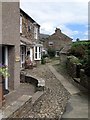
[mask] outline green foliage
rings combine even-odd
[[[74,56],[68,56],[67,60],[68,58],[72,64],[73,63],[79,64],[80,62],[78,58]]]
[[[4,77],[9,77],[11,75],[8,73],[8,69],[7,66],[5,66],[1,64],[0,65],[0,75]]]
[[[83,58],[85,54],[85,46],[81,44],[79,45],[78,43],[77,45],[73,45],[69,51],[70,54],[75,56],[79,58]]]
[[[78,37],[76,40],[77,42],[81,40],[79,39]]]
[[[74,42],[73,41],[72,46],[76,46],[83,45],[87,47],[90,45],[90,41],[76,41],[78,42]]]
[[[55,53],[56,53],[54,49],[50,49],[50,47],[47,52],[48,52],[48,54],[50,57],[51,58],[55,57]]]
[[[74,42],[72,45],[71,49],[69,50],[69,54],[72,55],[73,55],[81,59],[84,58],[85,55],[87,54],[88,46],[90,46],[90,42],[88,41],[76,41],[78,42]]]
[[[43,54],[42,57],[45,58],[50,56],[47,54]]]
[[[41,60],[41,64],[45,64],[46,62],[44,57],[42,55]]]
[[[82,68],[84,68],[86,72],[87,75],[89,75],[90,67],[90,41],[76,41],[78,42],[74,42],[72,45],[71,49],[69,50],[69,54],[72,55],[73,55],[79,58],[80,63],[82,64]]]

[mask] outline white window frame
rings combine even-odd
[[[34,46],[34,60],[41,60],[41,47],[40,46]],[[36,47],[37,47],[37,51],[36,52]],[[37,54],[37,59],[36,57]]]
[[[53,46],[53,42],[51,41],[49,41],[49,46]]]
[[[38,27],[35,26],[34,29],[34,38],[37,39],[38,39]]]
[[[20,14],[20,33],[22,33],[22,16]]]
[[[23,65],[25,62],[26,50],[25,46],[21,46],[20,48],[20,52],[21,60],[21,67],[23,67],[22,63]],[[23,58],[23,59],[22,60],[22,58]]]

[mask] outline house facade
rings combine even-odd
[[[2,35],[2,39],[0,41],[0,63],[2,63],[4,65],[8,66],[8,68],[10,76],[5,78],[4,77],[3,84],[3,88],[4,86],[5,90],[9,90],[9,91],[17,88],[20,84],[20,36],[19,23],[20,23],[19,19],[20,17],[19,2],[1,2],[0,4],[0,8],[2,12],[2,15],[0,16],[0,20],[2,24],[1,25],[1,31],[2,33],[0,35],[1,37]],[[1,90],[3,91],[0,91],[0,95],[1,97],[4,91],[1,89],[0,90]],[[2,100],[0,96],[0,102],[2,106]],[[0,87],[2,87],[1,84]]]
[[[42,45],[40,44],[39,43],[40,25],[37,23],[35,22],[37,21],[35,21],[26,13],[21,9],[20,10],[20,49],[21,63],[21,67],[23,67],[25,62],[25,57],[28,56],[29,56],[32,63],[35,62],[40,61],[41,59],[41,55]]]
[[[64,46],[72,43],[72,39],[66,35],[62,33],[60,29],[58,28],[56,28],[55,33],[49,36],[48,38],[44,39],[43,44],[45,50],[48,50],[50,47],[50,49],[54,49],[56,52],[56,57],[59,56],[60,51]]]

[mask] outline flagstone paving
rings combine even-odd
[[[18,116],[13,116],[11,117],[24,118],[54,118],[58,120],[60,120],[62,116],[62,118],[73,118],[71,117],[78,118],[83,118],[81,117],[87,118],[88,112],[88,103],[87,94],[85,95],[81,92],[85,92],[83,91],[82,91],[71,83],[69,83],[69,81],[56,71],[51,65],[52,64],[48,64],[44,65],[40,65],[35,68],[28,70],[26,70],[27,73],[36,78],[40,78],[44,80],[45,80],[45,89],[44,93],[37,93],[35,97],[33,97],[32,106],[31,103],[28,103],[26,107],[23,108],[21,112],[19,112]],[[40,94],[40,97],[37,96]],[[26,95],[28,95],[27,93]],[[78,113],[77,111],[78,109]],[[62,115],[63,113],[63,117]]]
[[[18,117],[27,118],[46,118],[44,117],[49,118],[60,118],[63,113],[68,99],[69,99],[70,95],[70,94],[63,86],[60,82],[50,70],[48,66],[49,65],[41,65],[36,68],[31,69],[33,70],[27,70],[27,73],[36,77],[39,77],[45,80],[45,88],[44,95],[36,102],[35,102],[34,106],[33,106],[30,108],[25,108],[28,109],[28,112],[26,109],[26,112],[25,113],[25,109],[24,109]]]
[[[62,74],[57,73],[57,71],[49,64],[46,65],[40,65],[39,67],[35,68],[32,70],[27,70],[28,73],[36,77],[40,77],[45,80],[45,82],[46,88],[43,96],[26,112],[25,113],[25,108],[22,112],[19,117],[26,118],[57,118],[58,120],[62,118],[88,118],[88,104],[87,91],[83,89],[81,91],[81,86],[79,90],[79,84],[77,88],[76,84],[75,86],[61,75]],[[66,110],[65,108],[66,106]],[[78,113],[77,111],[78,109]]]

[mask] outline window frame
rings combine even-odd
[[[34,46],[34,60],[41,60],[41,47],[39,46]],[[37,51],[36,49],[37,47]],[[37,57],[36,58],[36,56],[37,56]]]
[[[34,26],[34,38],[37,39],[38,39],[38,27]]]
[[[22,33],[22,15],[20,15],[20,33]]]

